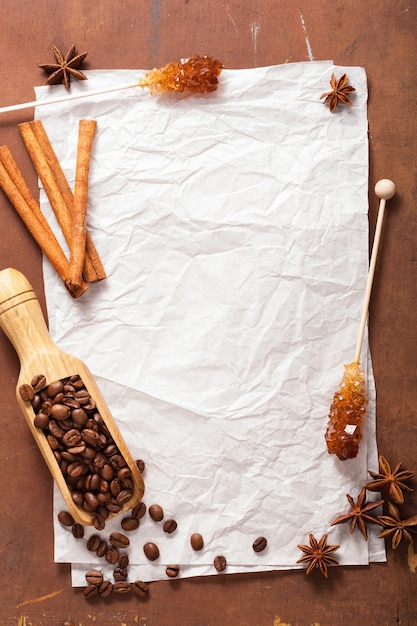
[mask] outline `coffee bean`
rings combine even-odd
[[[127,466],[123,466],[117,473],[117,479],[120,481],[122,481],[131,477],[131,471],[129,467]]]
[[[53,404],[51,408],[50,409],[50,413],[53,419],[60,421],[66,420],[69,416],[70,415],[70,411],[69,407],[63,404],[62,404],[56,403],[58,404]]]
[[[158,559],[160,555],[159,549],[157,545],[152,542],[148,542],[143,546],[143,550],[145,555],[150,561],[154,561]]]
[[[98,590],[97,586],[93,584],[90,584],[84,588],[83,594],[85,598],[90,599],[98,595]]]
[[[180,569],[178,565],[168,565],[166,568],[166,575],[169,577],[174,578],[178,576]]]
[[[64,398],[64,404],[68,406],[73,409],[71,415],[73,421],[75,426],[79,428],[83,428],[88,420],[88,416],[86,412],[83,408],[78,408],[80,407],[71,405],[78,405],[78,403],[71,398]]]
[[[141,459],[139,459],[135,461],[135,463],[140,473],[143,474],[143,473],[145,469],[145,462]]]
[[[103,581],[99,586],[98,588],[98,592],[102,597],[106,597],[110,596],[113,591],[113,585],[110,581],[104,580]]]
[[[125,548],[129,546],[130,542],[129,538],[125,535],[121,533],[117,532],[112,532],[109,538],[111,545],[117,548]]]
[[[96,530],[100,530],[98,531],[104,530],[105,526],[105,520],[103,516],[96,512],[91,516],[91,518],[92,524]]]
[[[132,590],[132,583],[130,583],[126,581],[119,581],[114,583],[113,587],[113,591],[116,593],[121,594],[126,594],[131,592]]]
[[[215,557],[213,562],[214,564],[215,569],[219,572],[221,572],[225,570],[227,566],[227,562],[226,558],[222,555],[219,555]]]
[[[114,476],[114,472],[112,467],[107,463],[105,463],[101,469],[99,471],[100,476],[105,480],[107,481],[111,481],[112,480]]]
[[[87,549],[92,552],[96,552],[100,544],[101,540],[99,536],[97,535],[91,535],[87,542]]]
[[[131,531],[136,530],[139,526],[140,523],[138,519],[132,516],[128,517],[126,517],[122,519],[121,524],[122,528],[126,531]]]
[[[127,570],[126,568],[118,567],[116,567],[113,572],[113,576],[115,581],[118,581],[127,580],[128,575]]]
[[[132,516],[139,520],[140,519],[145,515],[146,511],[146,506],[144,502],[141,502],[133,508],[131,512]]]
[[[105,540],[101,540],[98,547],[96,551],[97,556],[101,558],[105,556],[107,552],[108,548],[108,546]]]
[[[133,583],[133,590],[136,595],[140,597],[145,597],[147,596],[149,592],[149,588],[148,584],[140,580],[138,580]]]
[[[77,446],[81,441],[81,437],[80,433],[78,429],[73,428],[63,434],[62,440],[62,444],[69,448]],[[84,446],[83,450],[84,448],[85,450],[85,444]]]
[[[254,540],[254,541],[252,545],[253,549],[257,553],[262,551],[266,548],[267,544],[267,540],[265,537],[261,536]]]
[[[74,523],[71,528],[73,536],[77,539],[80,539],[84,537],[84,528],[81,524],[77,523]]]
[[[58,439],[62,439],[65,433],[65,432],[58,423],[58,422],[54,420],[50,420],[49,423],[48,427],[50,432],[54,437]]]
[[[201,534],[199,533],[193,533],[190,538],[191,548],[192,546],[193,550],[198,551],[202,550],[204,546],[204,540]]]
[[[121,568],[127,568],[129,563],[129,558],[128,554],[124,553],[123,553],[119,555],[118,564]]]
[[[133,493],[132,489],[124,489],[117,495],[116,499],[119,504],[123,505],[131,499],[133,495]]]
[[[50,398],[54,398],[58,393],[62,393],[64,390],[64,384],[62,380],[58,380],[51,383],[47,386],[46,391],[46,395]]]
[[[46,385],[46,377],[42,374],[38,374],[40,375],[37,375],[32,378],[31,385],[35,391],[39,391],[45,387]]]
[[[67,511],[62,511],[58,513],[58,519],[61,524],[65,526],[70,527],[74,524],[74,519],[72,515]]]
[[[86,580],[89,584],[100,585],[103,581],[103,574],[101,571],[95,570],[89,570],[85,575]]]
[[[114,564],[113,565],[117,563],[119,558],[119,552],[117,548],[113,546],[109,546],[107,550],[105,557],[106,561],[110,564]]]
[[[100,436],[98,432],[94,430],[89,428],[86,428],[82,430],[81,435],[82,439],[90,446],[96,448],[99,446],[100,440]]]
[[[19,392],[20,396],[24,402],[32,402],[33,398],[34,398],[35,394],[34,390],[32,386],[28,384],[23,384],[19,386]]]
[[[35,427],[41,430],[42,430],[46,429],[49,423],[49,418],[46,414],[41,411],[35,416],[34,421],[34,423]]]
[[[161,506],[157,504],[152,504],[149,508],[148,512],[150,516],[153,521],[158,522],[162,520],[164,516],[164,514],[163,510]]]
[[[118,502],[114,498],[110,498],[106,503],[105,505],[108,510],[112,513],[118,513],[122,508],[122,504]]]
[[[168,533],[169,534],[173,533],[177,528],[177,524],[176,520],[172,519],[169,519],[164,522],[163,528],[164,532]]]

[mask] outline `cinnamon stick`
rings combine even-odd
[[[67,207],[70,217],[73,212],[74,195],[71,189],[47,134],[41,120],[34,120],[29,123],[37,140],[43,154],[50,168],[55,180],[57,186]],[[106,278],[106,274],[100,257],[89,233],[87,229],[85,250],[86,256],[83,271],[83,277],[86,282],[94,282],[102,280]]]
[[[74,201],[71,225],[72,235],[70,250],[70,274],[69,276],[70,284],[77,286],[82,282],[82,271],[84,263],[85,254],[86,232],[86,223],[88,196],[88,178],[92,151],[92,147],[97,125],[97,121],[90,119],[80,119],[79,124],[76,167],[74,191]]]
[[[0,146],[0,186],[27,227],[32,236],[67,287],[72,297],[76,298],[82,295],[88,287],[84,281],[77,289],[69,289],[66,282],[69,275],[69,264],[61,247],[40,209],[8,147]]]
[[[67,180],[45,131],[42,122],[38,121],[25,122],[18,125],[20,133],[33,163],[44,188],[68,245],[71,250],[72,227],[73,195]],[[91,239],[90,235],[86,235],[86,248],[88,248],[83,268],[83,277],[86,282],[94,282],[104,279],[106,275],[99,256]]]

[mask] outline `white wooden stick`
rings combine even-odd
[[[140,86],[138,82],[133,84],[120,87],[87,92],[82,94],[66,96],[54,99],[41,101],[35,101],[14,105],[6,106],[0,108],[0,114],[3,113],[21,110],[36,107],[59,103],[99,95],[111,93],[115,92]]]
[[[375,193],[380,199],[378,215],[373,244],[371,257],[367,280],[365,296],[360,325],[360,329],[355,353],[354,362],[359,363],[363,339],[366,323],[376,263],[386,203],[386,200],[390,199],[394,196],[396,191],[395,185],[390,179],[382,179],[375,184]]]

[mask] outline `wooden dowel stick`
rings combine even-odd
[[[394,183],[390,180],[386,179],[382,179],[375,184],[375,193],[380,199],[377,221],[375,232],[370,263],[368,273],[364,302],[360,324],[360,328],[355,353],[354,362],[359,363],[367,317],[374,276],[384,216],[386,204],[386,201],[394,196],[396,191]]]
[[[55,104],[72,100],[76,100],[88,97],[92,97],[97,95],[101,95],[138,87],[140,83],[134,83],[136,84],[127,85],[120,87],[102,90],[92,91],[86,93],[63,97],[44,101],[35,101],[2,107],[0,109],[0,114],[3,113],[17,111],[35,107],[46,106],[46,105]]]

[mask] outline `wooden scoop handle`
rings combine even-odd
[[[60,467],[48,443],[43,431],[35,427],[34,422],[35,413],[31,403],[23,399],[19,390],[22,384],[30,384],[33,378],[38,375],[46,376],[46,385],[78,374],[95,404],[114,442],[130,469],[133,483],[133,495],[120,511],[110,514],[108,519],[126,511],[136,505],[143,497],[144,487],[142,477],[101,394],[91,373],[81,360],[60,350],[50,338],[39,302],[32,287],[26,278],[17,270],[9,268],[0,272],[0,326],[14,346],[19,357],[21,367],[16,390],[16,398],[34,438],[63,496],[68,508],[75,520],[82,524],[92,524],[91,515],[80,507],[74,504],[70,490],[65,480]]]

